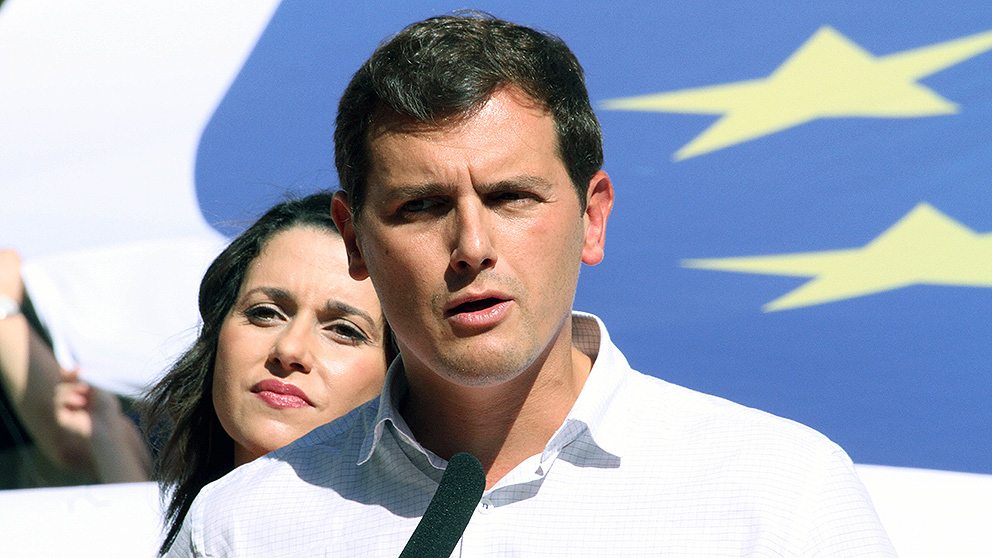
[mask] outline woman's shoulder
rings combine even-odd
[[[204,487],[197,498],[197,505],[217,511],[217,504],[223,503],[223,507],[253,505],[257,502],[283,498],[293,493],[297,496],[307,491],[335,485],[332,477],[339,471],[351,469],[345,464],[358,462],[365,430],[364,425],[376,416],[374,400],[353,410],[340,418],[319,427],[290,444],[236,468],[220,479]]]

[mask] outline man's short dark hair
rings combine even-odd
[[[364,205],[369,167],[368,133],[377,120],[390,112],[417,122],[442,125],[450,119],[470,116],[480,109],[499,88],[515,85],[549,111],[555,124],[559,154],[576,189],[583,208],[589,179],[602,167],[602,139],[600,127],[590,104],[580,63],[559,37],[476,12],[431,18],[411,25],[379,46],[364,65],[356,72],[340,100],[335,133],[335,158],[341,186],[347,193],[354,217],[358,219]]]

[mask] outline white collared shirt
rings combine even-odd
[[[573,344],[594,359],[593,369],[569,415],[541,453],[525,460],[485,493],[452,556],[466,557],[737,556],[891,556],[895,554],[847,454],[824,436],[797,423],[664,382],[631,369],[595,315],[573,313]],[[396,409],[406,384],[398,360],[388,373],[383,395],[288,446],[239,468],[204,489],[196,499],[169,556],[249,557],[348,556],[398,557],[429,502],[447,463],[418,444]]]

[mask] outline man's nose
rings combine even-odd
[[[309,325],[300,320],[294,319],[281,333],[273,347],[269,357],[270,363],[275,365],[276,369],[285,373],[298,372],[309,373],[313,367],[314,357],[312,344],[316,342],[314,333]]]
[[[450,267],[457,272],[477,272],[495,266],[497,258],[491,223],[491,218],[487,209],[478,199],[470,202],[460,203],[455,210],[454,219],[453,243],[451,254]]]

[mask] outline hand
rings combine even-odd
[[[56,423],[61,430],[60,458],[63,463],[75,469],[93,470],[93,460],[91,444],[94,433],[103,428],[107,428],[112,419],[108,419],[108,413],[120,412],[119,404],[113,396],[80,380],[78,370],[62,370],[61,381],[55,386],[54,405]]]
[[[55,397],[56,420],[66,439],[66,446],[72,454],[62,454],[66,462],[79,464],[100,482],[131,482],[148,480],[151,469],[151,459],[135,424],[123,414],[119,399],[113,394],[80,381],[78,370],[63,370],[62,380],[56,388]]]
[[[80,380],[78,370],[62,370],[62,379],[56,387],[55,398],[56,413],[58,422],[67,432],[71,432],[84,439],[90,439],[99,428],[108,427],[117,419],[121,412],[120,404],[115,396]]]
[[[24,290],[23,281],[21,275],[21,259],[18,253],[13,250],[4,249],[0,251],[0,295],[9,297],[19,304],[23,304]]]

